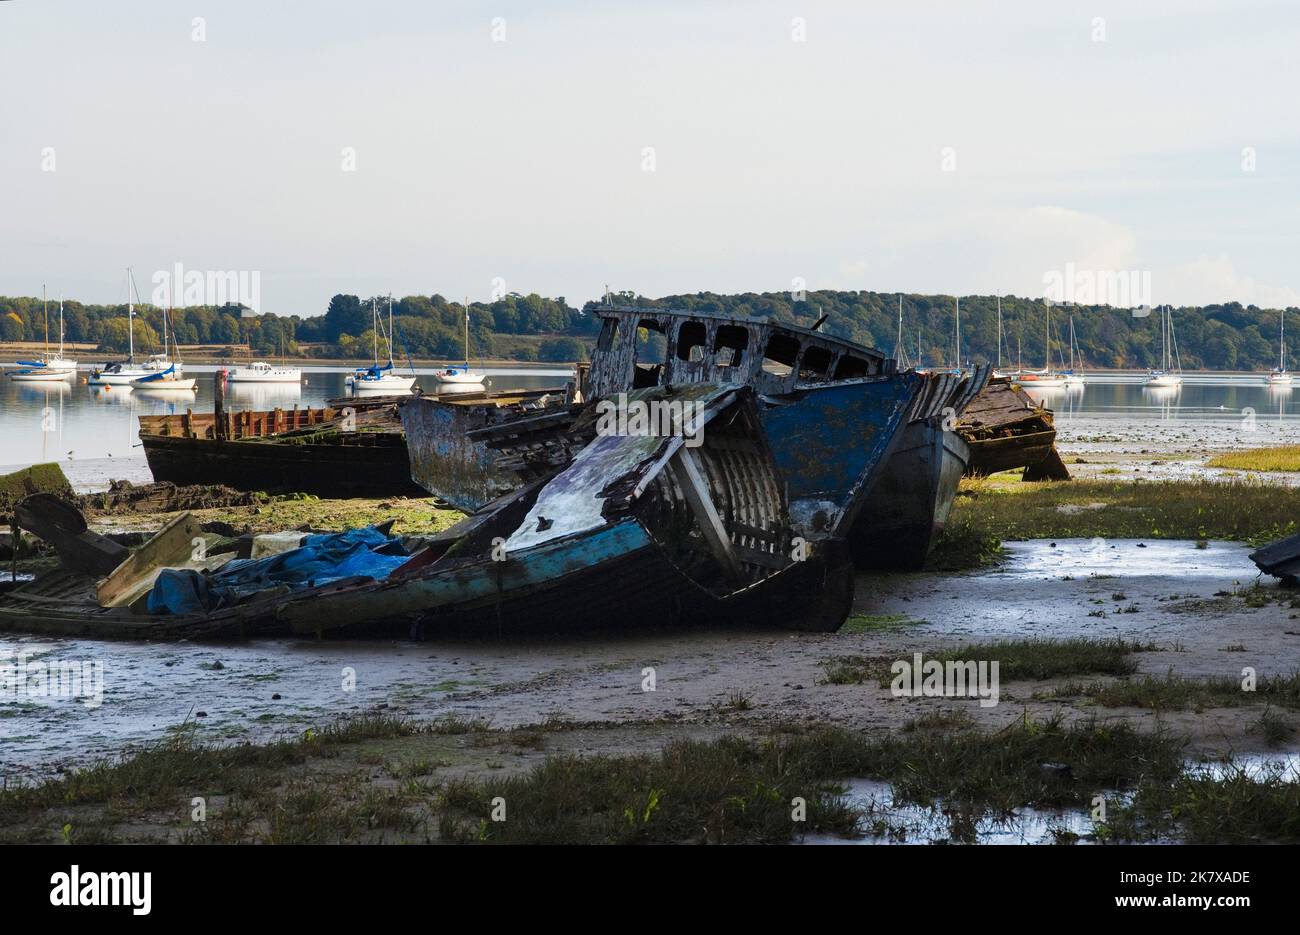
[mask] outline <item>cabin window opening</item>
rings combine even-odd
[[[597,351],[609,352],[613,347],[618,330],[618,319],[608,317],[602,319],[602,328],[597,343]]]
[[[666,359],[666,336],[664,327],[659,321],[652,319],[641,319],[637,326],[635,356],[638,364],[662,365]]]
[[[635,332],[633,385],[634,389],[658,386],[664,373],[667,351],[667,340],[666,331],[662,323],[654,319],[644,318],[639,321]]]
[[[715,359],[715,366],[726,367],[739,365],[747,345],[748,337],[748,332],[745,328],[733,325],[722,325],[718,327],[714,345]]]
[[[704,323],[693,321],[685,321],[679,326],[677,338],[676,355],[679,360],[690,362],[699,362],[704,359],[707,342],[707,328]]]
[[[805,381],[825,380],[829,375],[834,355],[831,351],[821,347],[811,346],[806,348],[800,362],[799,369],[799,379]]]
[[[791,373],[800,353],[801,345],[797,339],[785,334],[773,334],[769,339],[765,350],[762,370],[782,377]]]
[[[847,353],[842,355],[835,368],[834,378],[838,380],[858,378],[870,375],[870,363],[865,359]]]

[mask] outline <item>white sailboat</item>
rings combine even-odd
[[[135,389],[191,392],[195,390],[197,381],[193,378],[184,378],[182,365],[179,360],[164,369],[143,376],[131,381],[129,385]],[[169,314],[165,309],[162,316],[163,335],[163,352],[162,359],[167,359]],[[179,350],[177,346],[177,358],[179,358]]]
[[[1285,311],[1280,312],[1279,347],[1279,365],[1266,376],[1266,382],[1271,386],[1282,386],[1289,387],[1292,383],[1292,375],[1286,368],[1286,354],[1284,334],[1284,327]]]
[[[1059,373],[1052,370],[1050,358],[1051,349],[1050,306],[1045,301],[1044,305],[1045,315],[1045,365],[1042,371],[1022,371],[1018,378],[1018,382],[1027,387],[1045,389],[1054,389],[1063,387],[1065,383],[1064,377]]]
[[[1000,300],[1000,296],[997,296],[997,361],[993,373],[993,377],[1006,378],[1019,378],[1021,371],[1018,362],[1016,371],[1004,370],[1003,365],[1004,332]]]
[[[1162,364],[1159,370],[1150,370],[1144,386],[1155,388],[1168,388],[1180,386],[1182,382],[1181,367],[1178,358],[1176,339],[1173,332],[1172,315],[1171,308],[1167,305],[1162,308],[1161,322],[1162,326]],[[1171,343],[1174,347],[1171,355]]]
[[[439,384],[451,384],[463,388],[482,386],[485,374],[469,370],[469,307],[467,297],[464,303],[464,365],[459,368],[451,366],[444,369],[435,371],[433,375]]]
[[[127,360],[108,363],[94,369],[88,382],[92,385],[129,385],[136,380],[171,369],[178,375],[184,371],[179,366],[175,366],[165,353],[152,355],[142,363],[136,363],[134,352],[134,306],[132,301],[134,285],[130,267],[127,271],[128,341],[129,352]]]
[[[378,333],[380,328],[376,302],[372,298],[372,319],[375,363],[371,367],[358,369],[344,381],[353,395],[374,394],[398,394],[411,392],[417,380],[413,373],[408,377],[402,377],[393,372],[392,319],[391,295],[389,301],[389,333],[386,337],[389,351],[389,360],[386,365],[380,366],[378,355]]]
[[[896,343],[894,350],[894,358],[897,363],[898,370],[903,371],[911,368],[912,364],[904,344],[903,321],[903,303],[901,294],[898,294],[898,325]]]
[[[44,283],[42,290],[43,311],[45,322],[45,353],[41,359],[34,361],[18,361],[20,369],[9,372],[9,378],[16,382],[42,382],[67,380],[75,376],[77,368],[76,361],[64,358],[64,339],[63,300],[60,296],[59,335],[59,352],[54,358],[49,355],[48,303]]]
[[[1072,313],[1069,318],[1069,367],[1062,374],[1065,387],[1081,387],[1085,385],[1085,380],[1083,372],[1083,361],[1081,352],[1078,348],[1073,322]],[[1076,371],[1076,356],[1079,365]]]

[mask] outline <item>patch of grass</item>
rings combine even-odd
[[[1136,671],[1136,664],[1130,657],[1132,653],[1157,650],[1157,646],[1118,640],[1052,640],[1030,639],[1026,640],[1006,640],[975,644],[923,655],[923,661],[954,662],[999,662],[999,680],[1012,681],[1029,679],[1038,680],[1081,674],[1127,675]],[[878,658],[851,655],[834,657],[821,663],[826,673],[823,681],[829,684],[858,684],[875,681],[887,688],[893,677],[890,668],[893,661],[885,662]],[[911,658],[901,661],[911,664]]]
[[[1177,835],[1180,840],[1192,844],[1269,843],[1300,843],[1300,781],[1279,767],[1253,776],[1243,769],[1229,769],[1224,777],[1214,777],[1202,771],[1187,771],[1171,782],[1143,781],[1130,803],[1113,807],[1106,823],[1098,829],[1101,836],[1130,840],[1140,840]]]
[[[927,558],[926,571],[960,571],[990,566],[1001,560],[1003,554],[1002,537],[988,525],[967,517],[950,517]]]
[[[842,634],[858,634],[867,632],[893,630],[904,627],[925,624],[925,620],[917,620],[901,614],[887,615],[874,615],[854,614],[848,617],[838,632]]]
[[[1294,710],[1300,710],[1300,672],[1289,675],[1264,676],[1258,678],[1253,691],[1243,688],[1243,678],[1233,677],[1198,679],[1172,675],[1160,676],[1147,675],[1113,682],[1067,683],[1058,687],[1053,694],[1057,697],[1086,697],[1105,707],[1132,707],[1161,710],[1198,710],[1217,707],[1232,707],[1263,702]]]
[[[1078,479],[1065,483],[980,486],[972,494],[964,480],[948,523],[951,527],[978,530],[980,535],[1001,540],[1048,538],[1106,538],[1230,540],[1260,545],[1300,530],[1295,519],[1280,519],[1300,515],[1300,489],[1243,480],[1226,483],[1204,480],[1120,482]],[[1081,507],[1097,503],[1107,504],[1102,508],[1059,510],[1063,506]]]
[[[1226,452],[1208,459],[1207,466],[1228,469],[1269,472],[1293,472],[1300,471],[1300,445],[1287,445]]]
[[[1296,731],[1295,724],[1273,711],[1270,707],[1265,710],[1258,721],[1258,728],[1264,739],[1267,746],[1271,748],[1279,747],[1293,736]]]
[[[443,789],[441,831],[450,840],[487,843],[782,842],[799,832],[858,833],[861,816],[845,803],[834,780],[851,775],[889,780],[899,801],[951,807],[972,815],[987,810],[1003,812],[1019,806],[1080,804],[1094,789],[1127,787],[1148,779],[1172,780],[1181,766],[1181,744],[1162,734],[1142,734],[1126,724],[1039,722],[1025,719],[991,736],[975,730],[947,731],[928,725],[874,738],[834,728],[797,729],[759,741],[725,738],[713,742],[677,741],[659,753],[627,757],[555,757],[525,775],[450,783]],[[792,822],[792,804],[797,797],[807,803],[807,821]],[[505,809],[505,821],[493,820],[493,810]],[[1061,768],[1045,770],[1043,763],[1061,764]]]

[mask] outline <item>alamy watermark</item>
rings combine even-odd
[[[0,650],[0,702],[39,698],[60,698],[80,700],[87,708],[96,709],[102,705],[104,693],[104,666],[102,661],[80,660],[57,660],[45,661],[26,651]]]
[[[620,393],[612,398],[602,399],[596,404],[597,417],[596,432],[602,436],[683,437],[686,448],[694,448],[702,444],[705,406],[698,400],[629,400],[627,393]]]
[[[154,287],[151,297],[152,303],[157,307],[242,305],[260,315],[260,270],[186,270],[179,261],[172,269],[154,271],[151,280]]]
[[[995,707],[999,700],[999,661],[975,660],[924,660],[922,653],[916,652],[911,660],[899,660],[892,663],[890,670],[893,677],[890,688],[895,697],[979,698],[980,707]]]
[[[1053,302],[1086,305],[1107,305],[1119,308],[1138,308],[1151,306],[1151,272],[1147,270],[1097,270],[1077,269],[1073,263],[1066,263],[1064,270],[1049,270],[1043,274],[1044,298]]]

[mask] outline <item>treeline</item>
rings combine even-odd
[[[366,358],[378,342],[381,356],[387,356],[388,298],[338,294],[320,316],[249,315],[240,306],[182,308],[172,312],[175,335],[181,344],[247,345],[260,355]],[[767,317],[809,327],[825,316],[822,330],[892,353],[897,342],[899,296],[893,293],[820,291],[793,298],[790,293],[694,294],[651,299],[627,292],[610,296],[614,304],[685,308],[718,315]],[[575,309],[563,298],[511,294],[491,302],[469,304],[470,358],[507,357],[518,360],[569,361],[586,359],[597,332],[596,301]],[[1277,365],[1279,310],[1230,304],[1175,308],[1173,315],[1181,363],[1187,369],[1262,370]],[[1070,320],[1086,368],[1144,368],[1158,365],[1160,356],[1159,314],[1136,318],[1130,310],[1099,306],[1056,306],[1051,309],[1052,366],[1067,360]],[[393,298],[394,356],[459,360],[464,354],[464,306],[436,295]],[[902,295],[903,343],[908,359],[930,366],[956,362],[955,300],[945,295]],[[1005,295],[1002,299],[1002,364],[1014,365],[1019,355],[1027,368],[1044,366],[1046,309],[1042,301]],[[64,302],[65,331],[68,342],[93,343],[105,352],[123,352],[127,345],[126,306]],[[966,360],[995,362],[998,358],[997,297],[961,297],[961,356]],[[42,341],[46,331],[40,298],[0,298],[0,341]],[[161,345],[162,310],[147,305],[136,308],[136,349],[145,352]],[[58,305],[50,303],[50,338],[57,343]],[[1289,321],[1300,334],[1300,309],[1288,308]],[[372,329],[372,308],[377,310],[381,331]]]
[[[768,317],[810,328],[825,315],[822,330],[893,354],[898,338],[899,295],[892,292],[810,291],[797,301],[789,293],[672,295],[653,300],[624,293],[614,297],[616,303],[690,309],[719,315]],[[1229,304],[1173,308],[1174,331],[1182,366],[1188,369],[1263,371],[1277,365],[1279,319],[1284,310]],[[1101,306],[1056,305],[1050,309],[1052,367],[1069,361],[1068,339],[1071,319],[1084,366],[1095,368],[1140,369],[1159,366],[1161,353],[1160,313],[1135,316],[1132,310]],[[903,347],[911,362],[931,366],[956,363],[956,304],[953,296],[903,294]],[[1047,309],[1042,300],[1002,296],[1002,364],[1013,367],[1019,353],[1026,367],[1042,368],[1046,351]],[[960,297],[961,354],[964,361],[994,362],[998,360],[998,297],[976,295]],[[1300,308],[1286,308],[1288,331],[1293,327],[1300,346]]]

